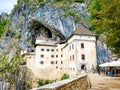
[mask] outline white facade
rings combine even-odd
[[[36,41],[36,45],[34,54],[26,54],[27,63],[27,67],[31,69],[36,77],[46,79],[52,79],[50,80],[60,79],[61,76],[65,73],[69,74],[70,77],[75,76],[81,73],[79,72],[83,69],[87,71],[91,71],[92,69],[96,67],[96,36],[94,35],[73,34],[64,44],[59,44],[49,39],[47,40],[41,40],[37,39]]]
[[[66,62],[69,62],[69,66],[68,70],[70,70],[69,72],[73,74],[71,75],[77,75],[80,70],[82,69],[86,70],[87,71],[92,71],[90,70],[95,69],[97,63],[96,62],[96,40],[95,36],[87,36],[79,35],[75,35],[71,37],[68,41],[68,43],[67,48],[68,48],[66,52],[68,52],[68,58],[66,59],[70,60]],[[83,69],[82,67],[82,65],[84,65]]]

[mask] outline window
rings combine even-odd
[[[85,61],[85,55],[83,54],[81,56],[83,61],[84,59]]]
[[[54,49],[51,49],[52,52],[54,52]]]
[[[51,60],[51,64],[54,64],[53,60],[52,62]]]
[[[61,64],[63,64],[63,61],[61,61]]]
[[[41,50],[42,51],[44,51],[43,47]]]
[[[70,59],[71,61],[71,57],[70,55]]]
[[[49,49],[46,50],[49,51]]]
[[[56,60],[56,65],[58,63]]]
[[[45,57],[43,56],[45,55],[41,55],[41,58]]]
[[[51,58],[54,58],[54,55],[51,55]]]
[[[44,64],[44,62],[42,61],[40,61],[40,64]]]
[[[74,54],[73,56],[73,61],[74,59]]]
[[[58,58],[58,55],[56,55],[56,58]]]
[[[59,66],[56,66],[56,70],[58,67]]]
[[[74,44],[72,44],[72,49],[74,49]]]
[[[69,48],[71,51],[71,46]]]
[[[81,43],[81,48],[84,48],[84,43]]]

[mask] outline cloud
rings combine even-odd
[[[14,6],[17,2],[17,0],[0,0],[0,15],[3,11],[4,12],[10,13]]]

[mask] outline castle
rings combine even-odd
[[[44,79],[48,79],[53,80],[58,79],[65,73],[69,75],[71,77],[73,77],[80,74],[82,70],[85,70],[87,72],[93,70],[91,69],[95,69],[97,63],[96,58],[96,35],[83,26],[79,26],[66,41],[56,42],[50,39],[41,39],[37,38],[35,44],[35,52],[26,52],[25,55],[25,59],[27,62],[27,67],[33,72],[36,77]]]

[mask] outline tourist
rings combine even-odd
[[[98,70],[98,75],[100,75],[100,71],[101,72],[99,67]]]

